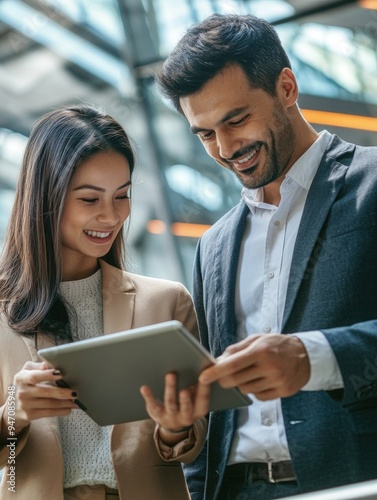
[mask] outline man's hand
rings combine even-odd
[[[237,386],[243,394],[252,393],[260,400],[268,400],[290,396],[296,393],[308,382],[310,375],[310,365],[306,350],[302,342],[296,337],[279,334],[265,334],[261,335],[254,335],[228,347],[221,356],[217,359],[217,363],[201,373],[199,381],[204,384],[209,384],[217,380],[224,389]]]

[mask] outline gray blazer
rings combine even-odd
[[[366,148],[347,143],[335,136],[324,155],[309,191],[298,233],[291,267],[282,329],[283,333],[314,330],[321,330],[328,339],[338,361],[344,382],[344,390],[303,392],[282,400],[282,408],[290,453],[301,490],[307,492],[377,478],[377,148]],[[234,302],[238,257],[248,209],[243,200],[205,233],[198,245],[194,273],[194,300],[198,316],[201,340],[214,356],[219,356],[228,345],[238,341]],[[207,442],[200,456],[193,463],[183,466],[193,500],[216,499],[227,462],[236,422],[236,410],[211,413],[209,420],[209,432]]]

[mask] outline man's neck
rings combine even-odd
[[[294,164],[314,143],[318,139],[319,135],[305,120],[302,120],[302,130],[296,134],[296,148],[292,155],[291,159],[286,168],[279,178],[267,185],[263,187],[264,201],[273,205],[279,206],[281,198],[280,187],[285,178],[286,175],[290,169]]]

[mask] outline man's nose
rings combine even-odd
[[[241,146],[240,141],[236,139],[233,135],[229,133],[224,132],[217,135],[217,142],[219,154],[221,158],[225,160],[229,160]]]

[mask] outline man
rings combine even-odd
[[[187,31],[163,66],[157,79],[162,91],[186,118],[208,153],[220,165],[232,170],[243,185],[241,202],[223,217],[202,237],[197,250],[194,274],[194,296],[200,327],[201,341],[220,362],[202,373],[201,382],[210,383],[216,380],[225,387],[238,386],[242,392],[251,394],[254,401],[248,408],[211,413],[206,446],[195,462],[184,467],[192,499],[264,499],[277,498],[377,478],[377,216],[377,148],[366,148],[347,143],[326,131],[319,134],[305,121],[297,105],[298,87],[287,56],[274,29],[266,21],[249,16],[215,15]]]

